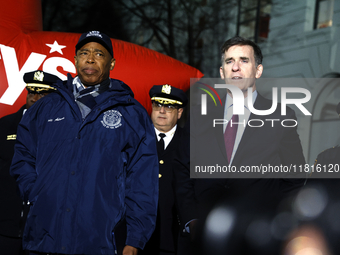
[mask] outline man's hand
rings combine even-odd
[[[138,249],[134,247],[127,245],[126,245],[123,250],[122,255],[137,255],[138,251]]]

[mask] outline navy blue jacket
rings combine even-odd
[[[23,237],[24,249],[43,252],[74,254],[114,254],[114,228],[122,218],[126,216],[127,228],[126,244],[142,249],[153,232],[156,218],[158,194],[158,165],[156,144],[153,125],[146,111],[133,97],[133,93],[127,85],[118,80],[111,79],[111,88],[95,98],[97,104],[83,122],[81,114],[72,94],[72,78],[69,74],[67,82],[57,84],[58,91],[43,98],[33,105],[24,116],[18,127],[17,140],[10,174],[15,177],[23,199],[30,201],[31,205]]]

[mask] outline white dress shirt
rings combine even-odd
[[[164,150],[165,150],[171,141],[174,135],[177,128],[177,123],[171,130],[165,133],[163,132],[161,132],[155,128],[155,130],[158,142],[161,139],[159,135],[160,133],[164,133],[165,135],[164,139],[163,137],[164,143]]]

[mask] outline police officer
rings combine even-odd
[[[176,242],[179,228],[175,202],[175,179],[173,171],[173,161],[176,156],[179,145],[185,134],[184,130],[176,124],[183,114],[183,109],[186,105],[188,101],[186,94],[182,90],[167,84],[163,85],[156,85],[151,88],[149,93],[152,103],[152,109],[151,118],[155,128],[155,132],[158,142],[157,147],[159,163],[159,201],[156,228],[150,240],[147,244],[142,254],[176,254]]]
[[[10,166],[14,151],[14,146],[16,138],[17,127],[23,115],[37,100],[56,90],[50,85],[60,79],[56,76],[39,70],[31,72],[25,73],[23,78],[26,84],[27,95],[26,100],[26,104],[20,108],[20,110],[15,113],[5,116],[0,119],[0,175],[0,232],[0,254],[14,255],[23,254],[21,237],[28,208],[23,202],[17,194],[16,185],[14,178],[10,176],[9,172]]]
[[[54,91],[55,91],[55,88],[51,86],[52,84],[58,82],[56,81],[61,80],[56,76],[49,73],[38,70],[37,71],[29,72],[24,74],[23,78],[26,84],[26,89],[28,93],[27,96],[26,105],[26,109],[29,109],[36,101]]]

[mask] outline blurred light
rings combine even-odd
[[[307,232],[306,233],[304,233],[308,236],[304,236],[306,235],[299,236],[293,239],[289,242],[285,248],[284,253],[284,255],[328,255],[330,254],[324,242],[322,237],[317,235],[314,235],[315,233],[309,236]]]
[[[313,248],[307,247],[309,248],[305,248],[301,250],[294,254],[297,255],[323,255],[323,254],[320,250]]]
[[[298,222],[295,216],[290,212],[283,212],[277,215],[276,215],[271,224],[271,232],[274,237],[275,238],[279,240],[284,240],[290,231],[297,227],[298,223]]]
[[[248,228],[246,232],[246,237],[249,242],[253,245],[259,246],[263,246],[269,243],[271,239],[270,225],[268,221],[262,220],[256,220],[251,223]]]
[[[296,214],[300,218],[309,220],[317,218],[323,211],[326,207],[328,198],[326,194],[323,190],[314,188],[307,188],[302,190],[301,190],[297,196],[293,206],[293,209]]]
[[[208,215],[205,228],[206,228],[206,234],[212,239],[218,238],[223,238],[223,239],[227,237],[231,231],[234,224],[235,218],[235,214],[230,210],[224,207],[220,207],[213,209]]]
[[[203,244],[204,250],[204,254],[224,255],[229,248],[230,240],[232,236],[231,234],[233,230],[233,226],[235,225],[236,215],[233,211],[225,207],[220,206],[212,210],[209,214],[206,220],[205,224]]]

